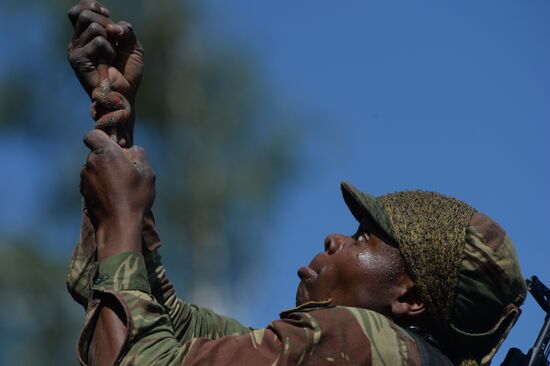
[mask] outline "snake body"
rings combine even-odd
[[[131,112],[131,107],[129,101],[121,94],[112,90],[108,72],[109,66],[105,63],[99,63],[97,67],[98,79],[98,86],[92,92],[92,103],[91,113],[92,117],[96,122],[95,127],[104,131],[109,134],[114,141],[118,142],[117,131],[119,127],[128,123]],[[106,113],[100,113],[99,108]]]

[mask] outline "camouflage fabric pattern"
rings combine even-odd
[[[209,334],[213,337],[220,333],[219,329],[224,330],[229,328],[250,330],[232,318],[221,316],[209,309],[189,304],[178,298],[175,290],[167,275],[158,252],[160,245],[160,239],[156,229],[153,214],[149,213],[144,219],[142,237],[143,244],[142,249],[147,271],[147,277],[150,289],[156,301],[162,305],[171,322],[174,334],[179,343],[183,343],[195,337],[196,328],[202,334]],[[69,265],[66,282],[69,291],[73,298],[87,310],[91,296],[92,282],[101,278],[101,274],[96,277],[97,264],[95,257],[96,246],[94,229],[85,210],[82,217],[81,233]]]
[[[95,254],[96,250],[95,235],[95,231],[85,210],[82,215],[82,220],[80,236],[75,247],[67,272],[66,284],[69,292],[75,301],[82,305],[86,310],[91,294],[91,282],[95,273],[96,265]]]
[[[190,340],[198,336],[198,335],[214,339],[227,334],[244,334],[249,332],[251,328],[244,326],[239,322],[233,318],[220,315],[210,309],[187,303],[178,297],[174,288],[167,276],[166,271],[160,262],[160,256],[155,253],[155,261],[158,265],[154,269],[154,271],[149,271],[149,279],[152,289],[156,287],[159,293],[153,296],[156,302],[162,306],[170,322],[173,333],[177,341],[181,344]]]
[[[520,314],[519,307],[526,297],[526,286],[512,242],[503,229],[493,220],[462,202],[453,198],[430,192],[414,191],[399,192],[379,197],[369,195],[344,182],[341,187],[345,202],[358,221],[367,216],[374,220],[389,237],[395,240],[416,283],[423,287],[421,294],[430,307],[441,310],[446,322],[443,326],[448,351],[457,363],[468,358],[484,365],[489,363]],[[428,279],[435,273],[441,280]]]
[[[67,272],[66,283],[69,292],[74,299],[86,309],[91,293],[91,282],[95,274],[96,268],[96,253],[95,230],[84,207],[82,216],[80,237],[76,244]],[[157,250],[160,246],[160,239],[156,230],[153,214],[149,212],[144,219],[142,236],[143,246],[143,250],[148,270],[150,281],[156,294],[161,298],[160,283],[160,279],[156,278],[155,269],[161,265],[159,256]]]
[[[79,341],[79,356],[81,364],[86,365],[87,351],[102,299],[109,295],[120,303],[126,314],[128,331],[126,342],[116,364],[123,365],[186,365],[207,364],[270,365],[421,365],[417,345],[408,333],[378,313],[365,309],[331,306],[330,301],[304,304],[300,307],[281,313],[281,319],[270,323],[266,328],[254,330],[232,323],[220,324],[208,314],[196,311],[191,317],[200,318],[187,326],[189,335],[188,340],[182,343],[175,337],[171,322],[165,310],[143,286],[143,282],[147,275],[143,259],[136,253],[124,253],[100,262],[98,272],[100,279],[93,284],[93,295],[90,305],[85,326]]]
[[[503,229],[492,219],[480,212],[476,212],[472,217],[466,230],[466,237],[458,281],[455,290],[454,310],[452,315],[451,324],[454,333],[453,341],[463,344],[462,348],[476,348],[481,356],[480,364],[488,364],[521,314],[519,308],[526,298],[527,288],[512,241]]]

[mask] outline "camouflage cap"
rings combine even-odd
[[[345,202],[357,220],[368,217],[374,220],[387,235],[397,243],[408,270],[416,284],[428,311],[439,324],[452,348],[458,353],[452,356],[460,359],[470,357],[484,364],[489,362],[515,322],[520,313],[519,307],[524,301],[527,289],[512,242],[503,229],[494,221],[463,202],[451,197],[432,192],[418,191],[406,191],[393,193],[378,197],[367,194],[344,182],[341,187]]]

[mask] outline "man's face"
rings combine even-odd
[[[396,297],[394,283],[403,276],[407,276],[399,250],[386,242],[390,242],[379,228],[370,219],[363,219],[355,235],[351,236],[332,234],[327,236],[324,243],[324,251],[313,258],[309,266],[300,268],[297,273],[301,280],[297,292],[296,303],[300,305],[309,301],[320,301],[331,299],[334,305],[366,308],[388,315],[391,311],[390,299]]]

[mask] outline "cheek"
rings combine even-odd
[[[369,270],[374,263],[374,259],[370,255],[363,253],[357,253],[355,255],[343,258],[335,263],[335,265],[330,267],[330,275],[328,279],[332,288],[338,292],[348,294],[349,297],[353,294],[359,294],[363,293],[368,283],[373,281]]]
[[[357,256],[357,266],[359,266],[362,270],[362,272],[367,272],[370,270],[369,269],[377,267],[379,264],[380,259],[378,256],[374,256],[370,253],[366,251],[362,251],[364,252],[360,252]]]
[[[375,282],[372,284],[377,284],[381,287],[385,287],[390,284],[401,267],[400,264],[399,258],[393,256],[373,254],[366,252],[361,252],[357,258],[357,262],[361,269],[364,278],[370,282]]]
[[[350,285],[353,285],[355,290],[359,294],[364,298],[377,298],[383,296],[392,284],[393,272],[393,263],[384,256],[371,253],[365,251],[357,255],[357,261],[353,271],[349,272],[353,275],[355,280],[350,280]]]

